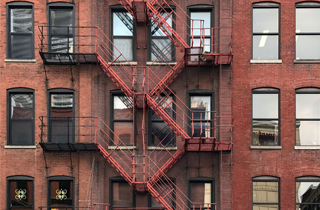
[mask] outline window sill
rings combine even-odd
[[[177,62],[163,63],[165,62],[146,62],[146,65],[159,66],[163,66],[168,65],[173,66],[177,64]]]
[[[294,64],[320,64],[320,60],[294,60]]]
[[[136,62],[108,62],[109,65],[116,66],[122,65],[127,66],[131,65],[132,66],[136,66],[139,64]]]
[[[5,59],[4,61],[7,63],[36,63],[36,59]]]
[[[20,145],[5,145],[4,148],[7,149],[36,149],[37,146],[35,145],[31,145],[27,146],[26,144],[26,146]]]
[[[309,145],[311,146],[295,146],[294,149],[297,150],[306,150],[304,149],[311,150],[319,150],[320,149],[320,145],[313,145],[315,146]]]
[[[282,64],[282,60],[280,59],[278,60],[250,60],[250,63],[253,64]]]
[[[148,145],[147,150],[164,150],[164,148],[163,147],[153,146],[149,146]],[[177,149],[177,147],[169,147],[171,148],[166,148],[166,150],[172,151],[176,151]]]
[[[282,146],[256,146],[252,145],[251,144],[250,149],[261,150],[281,150],[282,148]]]
[[[118,149],[124,150],[131,149],[129,150],[133,149],[137,149],[137,147],[135,146],[117,146],[119,147],[115,146],[110,146],[107,148],[111,150]]]

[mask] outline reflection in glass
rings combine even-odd
[[[309,146],[316,145],[320,145],[320,121],[307,121],[297,120],[296,123],[296,145],[311,145]]]
[[[279,208],[279,206],[278,205],[268,204],[253,204],[253,210],[278,210]]]
[[[320,59],[320,54],[319,50],[320,44],[320,35],[296,35],[296,59]]]
[[[132,109],[131,103],[129,103],[130,105],[126,104],[130,101],[127,100],[131,100],[126,96],[114,96],[113,99],[114,99],[114,103],[113,105],[114,107],[113,116],[115,120],[129,120],[133,119],[133,107]]]
[[[191,107],[190,107],[193,112],[193,119],[211,119],[211,113],[208,111],[211,111],[211,97],[209,96],[192,96],[190,97],[191,101]]]
[[[18,181],[10,181],[10,207],[21,210],[24,209],[28,209],[32,208],[33,202],[33,182],[31,181],[20,180]]]
[[[133,207],[133,192],[131,186],[126,182],[115,182],[113,183],[112,184],[112,202],[113,206],[111,207]]]
[[[253,202],[256,203],[278,203],[278,182],[253,182]]]
[[[253,107],[253,118],[256,119],[262,118],[263,119],[277,119],[278,117],[278,94],[254,94],[252,95]]]
[[[211,203],[211,193],[212,195],[211,188],[211,183],[199,182],[191,182],[190,185],[190,200],[194,203],[199,203],[194,206],[200,208],[200,203],[204,203],[208,204]],[[208,206],[211,207],[211,205]]]
[[[274,60],[278,59],[279,49],[279,39],[278,41],[279,36],[277,35],[254,35],[253,38],[253,59],[258,60]]]
[[[126,58],[128,61],[132,61],[133,59],[133,54],[132,49],[133,43],[132,38],[114,38],[113,41],[114,46],[113,47],[113,52],[114,54],[112,59],[114,60],[117,59],[116,61],[126,61]],[[119,53],[123,54],[118,58],[118,56],[121,54]]]
[[[277,145],[279,144],[278,137],[279,132],[278,127],[278,121],[274,120],[267,121],[265,120],[253,120],[253,126],[252,124],[253,130],[253,145],[259,145],[268,146]]]
[[[113,35],[116,36],[132,36],[133,34],[133,19],[131,15],[127,12],[113,12]]]
[[[114,131],[115,135],[119,137],[119,139],[115,137],[114,140],[114,144],[118,144],[120,143],[119,140],[120,139],[124,145],[133,145],[133,141],[134,137],[133,132],[133,122],[114,122]]]
[[[172,145],[173,143],[173,133],[171,129],[166,123],[162,122],[152,122],[151,126],[152,128],[152,136],[151,143],[149,144],[156,146],[160,143],[165,146]]]
[[[296,210],[310,210],[319,209],[320,205],[320,182],[296,182],[296,206]]]
[[[16,9],[11,9],[11,15],[10,13],[11,23],[11,32],[22,33],[32,33],[33,29],[32,30],[33,25],[32,20],[32,9],[28,9],[24,8],[25,9],[20,9],[14,8]]]
[[[162,62],[167,61],[165,62],[170,62],[172,59],[173,51],[172,53],[173,48],[171,40],[167,38],[162,38],[164,39],[152,39],[151,42],[151,61],[153,61],[157,60],[157,62]],[[160,56],[162,57],[159,57]]]

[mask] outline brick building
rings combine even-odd
[[[164,209],[231,209],[231,160],[232,138],[231,92],[231,28],[232,0],[178,0],[174,1],[86,0],[70,0],[66,1],[44,0],[16,1],[1,0],[0,5],[0,94],[2,104],[0,110],[0,209],[55,209],[90,208],[95,202],[100,209],[105,208],[104,204],[114,209],[129,208]]]
[[[317,17],[320,13],[320,1],[289,1],[283,0],[270,2],[238,0],[233,2],[233,66],[232,92],[234,124],[233,171],[232,191],[233,209],[253,209],[257,210],[266,209],[319,209],[318,188],[320,182],[319,159],[319,86],[319,42],[319,25]]]

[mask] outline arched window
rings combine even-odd
[[[256,177],[252,178],[252,201],[253,209],[279,209],[280,199],[279,187],[280,185],[280,179],[276,177],[266,176],[258,176],[260,177]]]
[[[24,176],[13,176],[11,177],[7,177],[7,209],[11,210],[12,209],[28,209],[33,210],[34,208],[34,180],[32,177]]]
[[[306,210],[313,209],[318,209],[320,205],[319,193],[318,193],[320,189],[320,177],[315,177],[309,176],[307,177],[302,177],[296,178],[296,209]]]
[[[215,203],[214,198],[214,187],[215,189],[214,183],[214,179],[210,178],[202,177],[198,177],[194,178],[190,178],[189,180],[188,191],[188,196],[190,200],[193,203],[189,203],[190,208],[193,209],[201,209],[199,208],[206,209],[214,209],[218,208],[212,203]]]
[[[54,207],[59,210],[59,206],[63,206],[65,210],[66,209],[71,209],[74,205],[74,189],[75,191],[74,182],[74,178],[65,176],[56,176],[54,177],[49,177],[48,180],[48,196],[47,205],[53,209]],[[71,207],[69,208],[66,207]]]

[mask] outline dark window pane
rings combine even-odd
[[[113,207],[132,207],[133,205],[133,192],[131,186],[126,182],[114,182],[112,187],[113,189],[112,195],[113,201],[112,199],[113,205]]]
[[[159,194],[163,195],[167,195],[164,199],[168,205],[169,204],[172,207],[174,207],[175,200],[175,196],[176,192],[175,193],[174,187],[172,183],[166,183],[168,182],[164,180],[160,180],[156,185],[155,183],[154,188]],[[151,207],[158,208],[162,208],[161,204],[157,202],[155,198],[153,197],[151,197]]]
[[[253,203],[278,203],[279,189],[278,182],[253,182]]]
[[[134,137],[133,132],[133,122],[114,122],[114,131],[115,135],[117,135],[124,144],[128,146],[129,145],[133,145],[133,141]],[[118,138],[114,137],[114,144],[118,144],[120,143]]]
[[[165,39],[152,39],[151,42],[151,60],[153,61],[157,60],[159,62],[165,62],[163,61],[170,62],[172,59],[172,50],[173,48],[171,40],[167,38],[163,38]],[[161,58],[157,58],[160,56],[161,54]]]
[[[12,58],[23,59],[29,59],[33,58],[33,42],[32,40],[33,36],[31,35],[22,35],[14,34],[16,35],[11,35],[11,44]]]
[[[194,129],[194,133],[193,137],[212,137],[214,134],[213,130],[211,130],[211,122],[202,122],[202,126],[201,128],[201,123],[199,122],[195,122],[193,123]]]
[[[318,182],[314,181],[316,182],[296,182],[296,203],[318,203],[320,206],[320,202],[319,198],[318,193],[320,189],[320,182]],[[309,209],[311,208],[306,208]],[[300,207],[301,209],[301,206]]]
[[[296,118],[299,119],[319,119],[320,117],[320,94],[296,94]]]
[[[320,35],[296,35],[296,59],[320,59],[320,50],[319,52],[320,44]]]
[[[68,119],[64,118],[51,118],[50,121],[50,128],[51,130],[49,132],[51,136],[50,140],[54,143],[69,143],[74,142],[74,124],[73,126],[74,123],[72,118]]]
[[[33,31],[33,30],[32,9],[22,8],[21,9],[15,8],[16,9],[11,9],[11,15],[10,13],[11,23],[11,27],[10,31],[12,32],[21,33],[32,33]]]
[[[255,8],[254,10],[253,8],[253,33],[278,33],[279,31],[279,9],[277,8],[264,8],[266,9],[258,8],[260,9]]]
[[[11,120],[10,129],[10,144],[15,145],[33,145],[33,120]]]
[[[200,182],[200,183],[195,182],[191,182],[190,185],[190,195],[191,193],[190,200],[194,203],[211,203],[211,198],[212,194],[211,183]],[[196,204],[195,208],[196,207],[200,207],[200,204]]]
[[[151,34],[152,36],[156,36],[160,37],[162,36],[166,37],[165,33],[152,21],[151,22]],[[161,12],[162,17],[165,19],[169,26],[170,25],[172,28],[172,15],[168,16],[168,14],[166,14],[171,12],[166,11],[168,12],[166,13],[167,12]],[[164,25],[163,26],[168,33],[171,34],[173,33]],[[154,16],[157,20],[158,18]]]
[[[13,119],[33,119],[33,94],[11,94],[11,109],[10,118]]]
[[[73,44],[74,39],[71,37],[68,38],[68,36],[52,36],[51,39],[51,52],[58,53],[73,53],[74,51],[73,47],[74,42]],[[68,57],[67,58],[68,60]]]
[[[252,95],[253,107],[253,118],[256,119],[277,119],[279,115],[278,112],[278,96],[280,95],[276,94],[254,94]]]
[[[10,207],[14,207],[14,209],[28,209],[32,208],[33,202],[33,185],[32,181],[27,181],[21,180],[19,181],[10,181]]]
[[[67,26],[72,27],[73,25],[73,9],[55,9],[51,8],[50,11],[50,26]],[[63,27],[53,27],[52,30],[52,34],[66,34],[68,33],[67,28]],[[71,28],[69,32],[73,31]]]
[[[113,12],[113,35],[116,36],[133,36],[133,19],[131,15],[129,13],[125,12]]]
[[[72,181],[62,180],[60,181],[50,181],[50,196],[51,194],[50,202],[51,206],[59,207],[60,206],[72,206],[73,204],[73,189],[72,185],[73,185]]]
[[[173,143],[173,133],[169,126],[163,122],[154,122],[151,124],[152,130],[152,140],[151,145],[158,145],[161,141],[161,144],[165,146],[172,145]]]
[[[253,145],[260,145],[267,146],[278,145],[279,143],[278,135],[279,133],[279,128],[278,121],[269,121],[257,120],[253,120],[253,126],[252,124],[253,130]]]
[[[278,59],[279,49],[279,44],[278,35],[254,35],[253,38],[253,59],[258,60],[274,60]]]
[[[119,57],[117,61],[127,61],[125,60],[131,61],[133,60],[133,56],[132,49],[133,43],[132,38],[118,38],[114,37],[113,41],[113,45],[114,43],[115,47],[113,47],[113,53],[114,53],[113,57],[114,61],[120,54],[121,51],[122,55],[123,56]],[[114,48],[116,47],[117,49]]]
[[[296,121],[296,145],[320,145],[320,121]]]
[[[318,21],[320,18],[320,8],[297,8],[296,11],[296,33],[304,33],[302,32],[311,33],[313,32],[320,33],[320,22]]]

